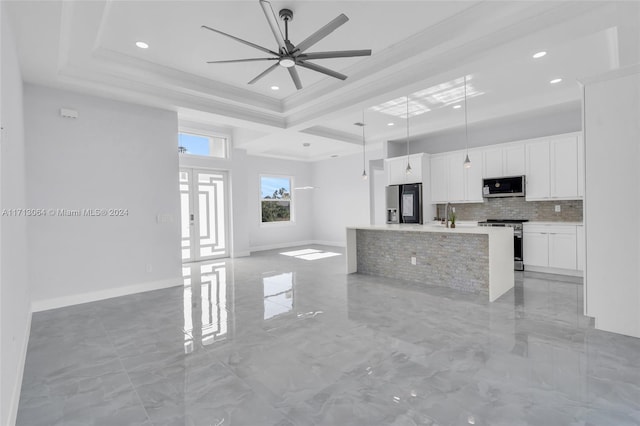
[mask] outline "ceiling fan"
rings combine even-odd
[[[203,28],[231,38],[239,42],[271,55],[273,57],[254,58],[214,61],[208,61],[209,64],[267,61],[278,61],[247,83],[253,84],[280,66],[287,69],[298,91],[303,87],[296,68],[298,66],[322,73],[338,79],[345,80],[348,76],[308,61],[320,59],[348,57],[371,56],[371,50],[352,50],[305,53],[309,48],[327,36],[339,27],[348,21],[348,17],[342,14],[296,45],[290,43],[288,31],[288,23],[293,20],[293,12],[289,9],[280,9],[279,14],[285,25],[285,32],[283,36],[270,3],[265,0],[258,0],[278,45],[277,51],[271,50],[261,46],[207,26],[202,24]]]

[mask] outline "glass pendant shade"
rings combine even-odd
[[[464,168],[471,168],[471,164],[472,165],[468,155],[467,153],[465,160],[463,164],[464,166]]]

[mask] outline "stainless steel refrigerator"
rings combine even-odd
[[[386,187],[386,222],[391,224],[396,223],[416,223],[423,224],[422,209],[422,183],[416,184],[394,185]]]

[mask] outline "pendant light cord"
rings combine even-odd
[[[465,73],[464,80],[464,94],[465,106],[464,110],[465,116],[465,136],[466,152],[468,158],[468,127],[467,106],[467,77]]]
[[[362,142],[363,156],[363,173],[366,173],[365,151],[365,114],[363,109],[362,116],[362,136],[363,144]]]
[[[409,145],[409,97],[407,94],[406,101],[406,123],[407,143],[407,156],[408,158],[410,154]]]

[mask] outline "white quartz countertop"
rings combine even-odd
[[[480,234],[487,235],[513,232],[512,228],[496,227],[483,227],[479,226],[474,222],[456,224],[456,228],[448,228],[438,223],[430,223],[422,225],[418,224],[397,224],[375,225],[348,226],[347,229],[365,230],[386,231],[424,232],[439,233],[468,234]]]

